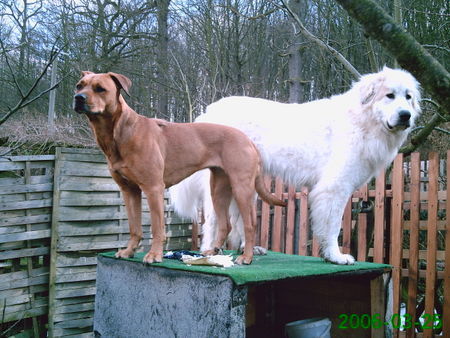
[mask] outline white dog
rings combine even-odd
[[[385,67],[381,72],[362,76],[347,93],[302,104],[285,104],[262,99],[246,97],[231,97],[222,99],[208,106],[206,113],[197,118],[196,122],[218,123],[238,128],[251,138],[261,153],[265,171],[271,175],[281,177],[287,184],[309,187],[309,203],[313,231],[321,246],[321,252],[325,259],[338,264],[354,264],[354,258],[350,255],[340,253],[338,239],[344,208],[351,194],[392,162],[420,111],[419,102],[420,98],[419,85],[412,75],[402,70],[395,70]],[[174,208],[183,215],[189,217],[195,216],[198,204],[205,205],[205,217],[208,228],[204,229],[204,237],[201,250],[209,249],[214,237],[215,221],[209,191],[209,171],[199,171],[172,189]],[[231,222],[236,224],[239,214],[231,205]],[[239,230],[236,238],[240,239]]]

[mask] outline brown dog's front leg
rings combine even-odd
[[[125,249],[122,249],[117,252],[115,256],[118,258],[124,258],[133,257],[135,251],[138,247],[143,236],[142,232],[141,215],[142,203],[141,198],[141,190],[136,186],[131,187],[129,186],[121,186],[121,190],[123,194],[124,199],[128,217],[130,233],[130,238]]]
[[[166,237],[165,234],[164,211],[164,186],[159,187],[154,187],[151,189],[145,189],[144,191],[147,197],[148,202],[150,210],[151,221],[152,235],[153,238],[150,250],[144,257],[143,262],[146,263],[162,262],[163,252],[163,248]]]

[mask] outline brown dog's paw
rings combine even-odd
[[[134,256],[134,251],[133,249],[125,248],[127,249],[122,249],[117,252],[116,251],[115,257],[118,258],[129,258]]]
[[[145,255],[143,259],[143,263],[149,264],[156,263],[161,263],[163,259],[162,256],[162,252],[154,252],[150,251]]]
[[[223,250],[216,247],[215,248],[208,250],[202,252],[203,255],[206,256],[211,256],[219,254],[223,254]]]
[[[252,262],[252,258],[254,257],[248,257],[244,255],[241,255],[237,257],[235,261],[235,264],[240,265],[250,265]]]

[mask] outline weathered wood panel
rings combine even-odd
[[[99,252],[115,250],[125,246],[129,237],[128,221],[123,199],[118,187],[111,177],[103,154],[97,150],[59,148],[56,153],[55,178],[53,198],[52,238],[49,307],[49,336],[78,335],[92,335],[93,310],[97,261],[96,256]],[[165,207],[167,241],[165,245],[165,250],[180,249],[190,249],[192,226],[174,215],[168,206]],[[144,196],[141,204],[143,212],[142,218],[144,237],[141,250],[148,250],[151,239],[149,207]]]
[[[48,309],[48,293],[50,243],[54,156],[14,156],[7,158],[0,158],[0,314],[0,323],[13,322],[31,318],[34,334],[38,334],[45,330],[44,326]]]

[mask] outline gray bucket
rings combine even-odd
[[[288,323],[285,326],[286,333],[288,338],[331,338],[330,332],[331,326],[331,321],[327,318],[312,318],[308,319],[300,320]]]

